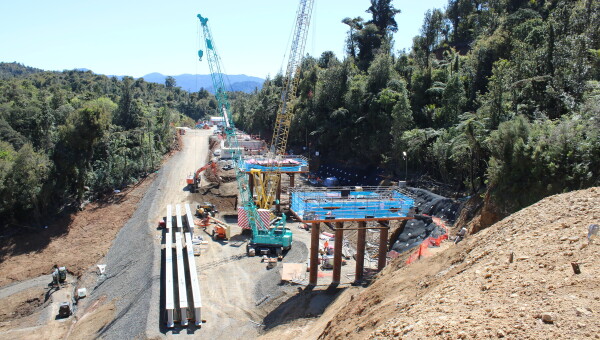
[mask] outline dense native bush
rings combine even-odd
[[[509,211],[519,208],[549,194],[600,184],[598,133],[600,62],[600,0],[562,1],[491,1],[449,0],[445,10],[431,10],[426,14],[420,34],[414,38],[412,50],[395,53],[390,33],[397,27],[395,17],[403,15],[386,0],[372,0],[368,11],[373,18],[340,18],[343,24],[348,25],[347,54],[340,60],[331,52],[325,52],[320,58],[306,57],[302,65],[297,102],[292,103],[295,111],[289,145],[292,150],[318,151],[325,162],[364,167],[386,167],[391,174],[404,173],[402,152],[407,152],[411,173],[433,177],[466,192],[475,193],[487,186],[499,205]],[[280,74],[260,90],[235,102],[236,119],[241,127],[269,139],[279,102]]]
[[[173,147],[175,139],[174,125],[193,124],[195,120],[215,113],[214,97],[204,90],[197,93],[188,93],[174,86],[165,86],[127,77],[121,80],[81,71],[47,72],[13,63],[0,63],[0,217],[5,224],[35,223],[44,217],[70,206],[76,207],[84,201],[133,183],[159,167],[163,155]]]

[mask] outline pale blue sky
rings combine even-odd
[[[0,4],[0,61],[7,62],[17,61],[26,65],[49,70],[87,68],[101,74],[141,76],[155,71],[172,76],[185,73],[209,74],[207,61],[198,62],[196,50],[200,47],[198,13],[209,18],[209,24],[226,73],[231,74],[244,74],[264,78],[279,72],[287,51],[298,0],[227,0],[216,1],[196,0],[146,1],[108,0],[97,1],[73,0],[20,0],[16,1],[2,0]],[[317,57],[324,51],[330,50],[342,59],[347,28],[341,21],[345,17],[361,16],[368,21],[370,14],[364,12],[370,5],[370,0],[316,0],[305,52]],[[400,30],[395,35],[395,50],[412,47],[412,37],[418,34],[426,9],[446,7],[447,0],[393,0],[394,6],[403,11],[395,17]]]

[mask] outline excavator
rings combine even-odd
[[[192,193],[197,192],[200,186],[201,180],[201,173],[209,168],[211,168],[212,171],[214,175],[218,178],[217,173],[217,162],[211,160],[205,165],[197,170],[194,174],[190,174],[187,178],[186,181],[190,189],[191,194]]]

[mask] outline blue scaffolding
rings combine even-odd
[[[308,159],[302,156],[291,155],[287,156],[282,156],[280,160],[276,161],[275,159],[264,156],[250,156],[244,157],[240,170],[247,173],[254,169],[260,170],[263,172],[271,172],[277,169],[283,173],[308,173]]]
[[[290,189],[291,210],[300,220],[306,223],[343,221],[377,221],[406,219],[409,212],[415,201],[398,187],[351,187],[329,188],[296,187]]]

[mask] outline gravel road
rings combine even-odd
[[[106,277],[99,280],[91,295],[92,299],[97,299],[105,295],[109,300],[116,299],[116,318],[101,330],[99,336],[106,339],[129,339],[145,337],[148,320],[158,326],[158,303],[150,304],[160,295],[160,241],[157,237],[157,222],[163,213],[162,199],[171,179],[177,171],[186,152],[179,152],[170,159],[157,173],[155,179],[138,205],[137,209],[125,226],[121,229],[105,258],[106,268]],[[191,152],[195,151],[193,145],[187,145],[184,151]],[[174,188],[180,191],[182,188]]]
[[[186,328],[165,329],[161,317],[161,251],[162,231],[156,229],[157,221],[165,215],[167,204],[195,204],[209,199],[198,193],[193,194],[185,189],[185,177],[202,165],[208,154],[208,138],[211,134],[210,130],[191,130],[184,137],[184,149],[170,159],[157,174],[134,214],[117,236],[106,257],[106,279],[99,280],[91,295],[91,300],[106,296],[108,300],[116,300],[116,318],[103,328],[99,336],[106,339],[157,338],[199,337],[217,339],[245,338],[250,339],[258,337],[261,331],[258,325],[274,306],[263,298],[268,295],[274,298],[285,298],[290,287],[280,285],[280,265],[275,270],[268,270],[258,257],[249,258],[245,254],[245,245],[249,237],[241,234],[241,229],[234,224],[231,231],[232,238],[227,242],[216,242],[209,240],[208,246],[196,260],[203,305],[202,318],[208,321],[200,329]],[[309,233],[299,232],[294,223],[291,228],[295,235],[295,243],[284,262],[306,262],[308,252],[305,242],[308,242]]]
[[[0,288],[0,299],[2,299],[27,289],[35,288],[39,287],[43,287],[48,284],[52,281],[52,275],[48,274],[49,275],[43,275],[36,278],[31,279],[8,285]]]
[[[176,154],[159,172],[153,183],[139,204],[136,211],[131,218],[118,234],[105,259],[106,267],[106,278],[99,280],[92,294],[92,298],[99,298],[105,294],[109,299],[116,299],[117,317],[103,329],[99,335],[107,339],[131,339],[140,337],[146,330],[146,315],[150,309],[150,302],[152,294],[152,287],[157,286],[161,278],[151,270],[155,264],[158,250],[154,242],[152,229],[157,224],[148,218],[154,206],[154,203],[170,167],[178,158]]]

